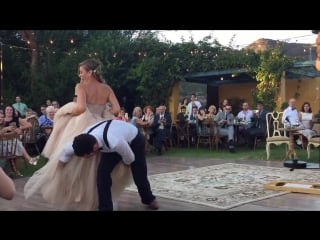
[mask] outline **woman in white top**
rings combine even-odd
[[[312,119],[313,119],[313,115],[311,107],[309,102],[304,102],[301,108],[301,112],[299,112],[299,119],[302,125],[303,129],[298,131],[300,133],[304,136],[309,140],[317,133],[313,130],[312,131],[313,126]]]

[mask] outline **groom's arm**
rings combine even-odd
[[[59,164],[63,164],[63,165],[69,162],[69,161],[71,157],[74,153],[73,146],[72,148],[72,143],[70,143],[65,146],[67,147],[65,147],[63,152],[59,159]]]

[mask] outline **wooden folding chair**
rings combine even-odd
[[[5,161],[9,161],[12,172],[16,175],[18,175],[19,172],[16,165],[16,159],[18,159],[18,157],[16,154],[18,140],[20,139],[20,135],[15,132],[9,132],[11,133],[6,133],[0,136],[0,159]]]
[[[181,146],[181,143],[185,142],[186,140],[188,148],[190,147],[190,143],[189,128],[188,122],[186,120],[186,122],[182,124],[180,123],[176,123],[177,137],[177,146]]]
[[[51,126],[43,125],[45,126],[41,126],[41,130],[45,135],[47,141],[50,136],[53,129],[53,127]]]
[[[29,118],[27,121],[31,123],[32,126],[24,131],[23,134],[23,139],[22,137],[23,144],[26,149],[28,149],[28,145],[33,145],[35,148],[39,156],[40,154],[40,152],[37,143],[38,142],[37,135],[38,134],[40,133],[39,123],[37,118],[35,117],[31,117],[33,118]]]

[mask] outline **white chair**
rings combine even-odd
[[[310,157],[311,145],[312,145],[316,148],[320,146],[320,137],[314,137],[312,138],[308,141],[307,150],[308,159],[310,159]]]
[[[267,131],[266,146],[267,160],[269,160],[270,156],[270,145],[273,144],[277,146],[282,144],[286,144],[286,151],[287,153],[289,146],[290,148],[290,141],[289,137],[286,136],[286,132],[284,130],[282,122],[281,123],[283,112],[281,112],[273,111],[266,114]]]

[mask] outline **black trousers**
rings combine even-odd
[[[135,156],[134,162],[130,165],[135,185],[136,185],[142,202],[144,204],[149,204],[156,198],[152,193],[149,181],[147,177],[147,167],[144,147],[145,143],[143,135],[139,131],[137,135],[130,145],[130,146]],[[113,207],[111,191],[112,181],[111,177],[111,173],[114,168],[122,159],[120,155],[115,152],[107,153],[101,152],[101,159],[100,163],[98,167],[97,178],[98,195],[99,203],[99,211],[113,211]]]
[[[250,129],[246,129],[245,133],[245,137],[248,143],[248,146],[251,148],[255,147],[254,146],[254,141],[255,137],[261,137],[265,136],[265,130],[260,128],[248,128]]]

